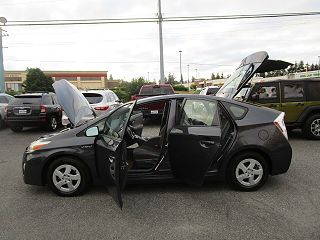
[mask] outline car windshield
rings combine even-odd
[[[214,95],[218,92],[219,88],[208,88],[207,95]]]
[[[140,95],[163,95],[172,94],[174,93],[171,87],[172,86],[143,86],[141,89],[139,96]]]
[[[95,93],[82,93],[85,97],[88,100],[89,104],[94,104],[99,103],[103,100],[103,96],[101,94]]]
[[[10,100],[10,105],[19,105],[23,104],[40,105],[41,103],[41,98],[42,100],[41,96],[16,96],[11,102]]]

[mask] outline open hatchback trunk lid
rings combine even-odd
[[[226,81],[217,93],[216,96],[220,97],[229,98],[233,98],[252,78],[256,73],[261,73],[278,70],[287,68],[288,66],[292,65],[291,63],[279,60],[270,60],[267,52],[262,51],[251,54],[242,60],[239,66],[234,72]]]
[[[93,111],[90,106],[87,100],[81,92],[73,85],[66,80],[62,79],[53,83],[53,87],[57,96],[58,100],[60,104],[64,110],[70,121],[74,126],[77,126],[81,120],[85,117],[91,117],[93,118],[95,116]]]

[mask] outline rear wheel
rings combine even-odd
[[[246,152],[248,153],[243,153],[235,157],[230,164],[228,169],[227,176],[227,180],[230,185],[234,188],[238,190],[245,191],[254,191],[258,189],[264,185],[267,180],[269,172],[269,167],[267,162],[265,158],[261,155],[257,153],[253,152]]]
[[[313,114],[315,115],[310,116],[306,121],[303,127],[303,133],[307,138],[311,139],[320,140],[320,114]]]
[[[49,120],[49,121],[48,125],[49,123],[48,130],[51,131],[55,131],[58,127],[58,122],[56,117],[55,116],[51,116]]]
[[[23,127],[18,125],[14,125],[16,126],[12,126],[10,127],[13,132],[21,132],[23,129]]]
[[[66,158],[61,158],[57,159],[49,166],[47,174],[47,182],[53,192],[60,196],[66,197],[70,197],[77,196],[83,194],[87,190],[90,183],[90,178],[89,173],[86,167],[78,160],[71,158],[64,157]]]

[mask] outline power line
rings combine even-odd
[[[48,26],[71,25],[86,25],[109,24],[134,23],[146,23],[159,22],[159,18],[117,18],[113,19],[78,19],[48,20],[22,20],[8,21],[7,26]],[[171,22],[194,21],[204,21],[227,20],[254,19],[265,18],[295,17],[312,16],[316,16],[320,15],[320,12],[296,12],[294,13],[289,13],[267,14],[263,14],[241,15],[232,15],[210,16],[202,16],[180,17],[166,17],[162,18],[162,22]]]

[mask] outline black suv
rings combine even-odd
[[[61,122],[62,116],[62,109],[59,104],[55,94],[47,92],[45,93],[31,93],[16,95],[14,99],[9,103],[6,109],[6,122],[14,132],[18,132],[22,131],[23,127],[40,126],[48,127],[46,128],[51,131],[55,131]]]
[[[310,78],[308,79],[299,79],[291,80],[281,79],[255,83],[245,95],[244,100],[285,112],[285,122],[288,129],[292,129],[301,128],[305,137],[312,139],[320,139],[320,78]],[[241,95],[246,90],[244,89],[237,95]]]

